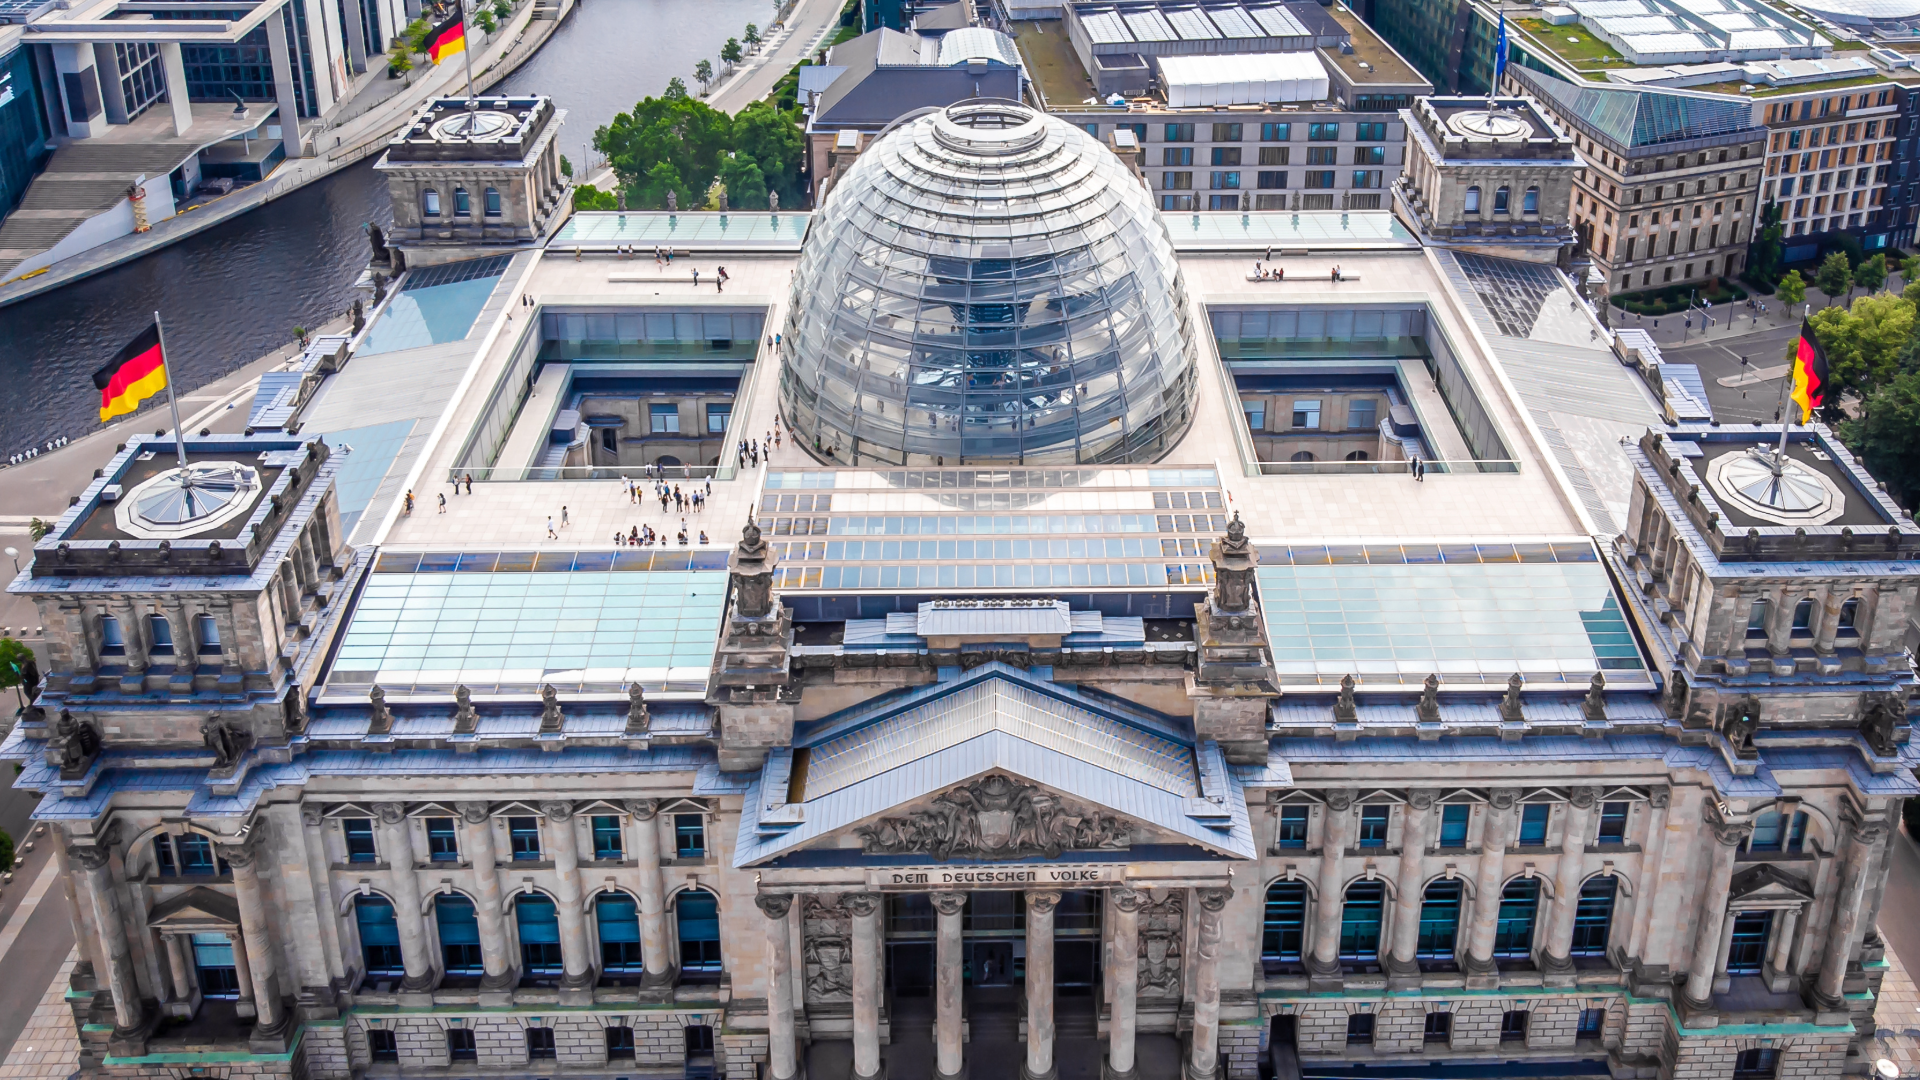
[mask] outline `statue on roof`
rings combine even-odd
[[[1521,723],[1525,722],[1521,693],[1524,683],[1521,673],[1515,672],[1509,678],[1506,691],[1499,706],[1499,710],[1502,721],[1506,723]]]
[[[1603,672],[1596,671],[1591,679],[1589,691],[1582,705],[1583,718],[1587,723],[1596,724],[1607,723],[1606,706],[1604,694],[1605,681]]]
[[[637,680],[628,687],[629,706],[625,734],[629,736],[650,736],[650,711],[645,699],[642,684]]]
[[[1422,693],[1416,707],[1417,720],[1421,723],[1441,723],[1437,693],[1441,682],[1436,674],[1429,674],[1424,683]]]
[[[550,684],[543,684],[540,691],[543,707],[539,729],[541,733],[557,733],[562,730],[563,714],[558,699],[557,689]]]
[[[454,730],[456,734],[473,734],[477,728],[477,714],[471,702],[471,691],[465,684],[459,684],[455,690],[456,711],[454,715]]]

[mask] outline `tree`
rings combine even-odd
[[[710,60],[702,59],[695,65],[694,76],[702,85],[704,94],[713,78],[713,68]]]
[[[0,689],[13,688],[23,704],[27,704],[20,688],[24,685],[26,669],[34,662],[34,655],[29,647],[11,637],[0,638]]]
[[[1822,262],[1815,276],[1815,283],[1828,297],[1830,306],[1833,299],[1846,294],[1849,298],[1854,285],[1852,268],[1843,252],[1832,252]]]
[[[1829,362],[1831,380],[1839,390],[1854,389],[1863,394],[1891,380],[1899,368],[1900,359],[1915,331],[1915,305],[1902,298],[1883,293],[1860,298],[1848,309],[1829,307],[1814,315],[1810,321]],[[1828,399],[1837,402],[1838,393]]]
[[[1920,279],[1920,256],[1909,256],[1901,260],[1899,265],[1902,278],[1904,283],[1909,285]]]
[[[1904,371],[1866,396],[1863,417],[1841,423],[1840,433],[1845,443],[1861,456],[1872,474],[1887,483],[1897,496],[1908,501],[1920,492],[1920,372]]]
[[[1771,283],[1776,280],[1784,250],[1784,226],[1782,222],[1783,209],[1770,201],[1763,209],[1760,228],[1754,235],[1748,255],[1746,276],[1752,280]]]
[[[746,154],[736,154],[723,161],[716,182],[723,186],[728,195],[729,205],[732,209],[764,208],[768,205],[766,184],[760,165]]]
[[[1870,292],[1877,292],[1885,283],[1889,273],[1885,253],[1880,253],[1860,263],[1853,271],[1853,280],[1857,286]]]
[[[1920,281],[1910,281],[1903,289],[1901,294],[1903,298],[1915,304],[1920,308]]]
[[[576,211],[583,210],[614,210],[618,208],[617,196],[612,192],[602,192],[595,185],[584,184],[576,187],[573,194],[573,207]]]
[[[704,204],[716,179],[728,192],[730,209],[764,208],[768,191],[778,191],[787,206],[801,205],[804,199],[798,170],[804,148],[803,135],[795,124],[770,103],[756,102],[733,118],[699,100],[682,96],[645,99],[595,134],[594,145],[605,157],[628,192],[632,208],[665,208],[667,192],[673,192],[683,210]]]
[[[404,43],[396,42],[389,56],[387,69],[390,77],[397,77],[404,76],[413,69],[412,61]]]
[[[728,66],[729,70],[742,59],[742,48],[737,38],[729,38],[721,50],[720,57]]]
[[[640,207],[663,208],[668,205],[667,192],[674,192],[678,205],[691,209],[690,193],[675,166],[669,161],[659,161],[647,172],[638,185],[639,198],[635,201]]]
[[[761,40],[757,27],[754,23],[748,23],[745,28],[742,40],[749,47],[757,45]]]
[[[560,172],[571,180],[574,174],[572,163],[563,153],[560,157]]]
[[[36,544],[51,532],[52,525],[39,517],[31,517],[29,524],[29,533],[32,540]]]
[[[668,100],[683,99],[689,96],[685,83],[676,75],[670,81],[662,96]]]
[[[1784,275],[1778,284],[1776,294],[1782,302],[1790,307],[1804,302],[1806,294],[1806,285],[1798,270],[1793,270]]]
[[[486,34],[492,34],[496,29],[498,24],[491,10],[482,8],[474,15],[474,21]]]
[[[497,18],[503,21],[510,17],[512,10],[511,0],[494,0],[492,7],[493,12]]]

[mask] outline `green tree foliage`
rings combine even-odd
[[[593,185],[585,184],[575,187],[573,195],[573,209],[578,210],[614,210],[618,208],[617,195],[612,191],[603,192]]]
[[[1813,315],[1810,323],[1828,359],[1832,381],[1840,390],[1851,389],[1865,393],[1889,381],[1895,375],[1915,330],[1915,305],[1903,298],[1886,294],[1874,294],[1857,299],[1849,309],[1831,306]]]
[[[29,647],[10,637],[0,638],[0,689],[14,688],[18,697],[24,680],[24,672],[33,659],[33,655]],[[21,704],[25,704],[24,697]]]
[[[0,830],[0,871],[12,870],[15,862],[15,848],[13,838],[4,830]]]
[[[1902,259],[1899,265],[1900,272],[1904,283],[1911,284],[1920,278],[1920,256],[1910,256]]]
[[[503,21],[510,17],[512,10],[512,5],[510,0],[494,0],[492,7],[492,11],[497,18]]]
[[[785,206],[803,204],[798,168],[805,143],[799,129],[772,104],[758,101],[733,118],[693,98],[646,98],[595,134],[594,147],[605,155],[635,208],[664,209],[668,190],[674,192],[681,208],[703,205],[716,179],[727,189],[730,209],[760,209],[768,206],[767,191],[778,191]]]
[[[1920,306],[1920,281],[1912,281],[1903,288],[1901,296],[1910,302]]]
[[[1855,285],[1870,292],[1878,291],[1885,284],[1889,271],[1885,254],[1881,253],[1860,263],[1853,271],[1853,280]]]
[[[683,80],[676,76],[671,78],[667,87],[662,96],[667,100],[682,99],[690,96]]]
[[[1777,279],[1784,250],[1784,226],[1781,220],[1783,210],[1777,204],[1769,202],[1763,209],[1761,226],[1751,243],[1747,263],[1747,276],[1756,281],[1772,283]]]
[[[737,38],[729,38],[722,48],[719,56],[730,68],[739,62],[743,55],[742,46]]]
[[[572,164],[565,154],[560,155],[560,170],[563,175],[569,178],[573,178],[574,172]]]
[[[1815,274],[1815,284],[1829,297],[1829,305],[1835,297],[1849,296],[1854,286],[1852,267],[1844,253],[1836,251],[1828,255]]]
[[[757,45],[761,39],[757,26],[752,23],[748,23],[745,28],[742,40],[749,46]]]
[[[711,61],[703,58],[696,65],[694,73],[696,80],[702,84],[703,94],[712,81],[714,73]]]
[[[1806,294],[1806,284],[1799,271],[1793,270],[1785,274],[1779,282],[1776,294],[1782,303],[1791,306],[1804,302]]]
[[[497,28],[498,24],[491,10],[483,8],[476,13],[474,20],[486,34],[492,34]]]
[[[413,64],[406,45],[402,42],[396,41],[388,58],[388,70],[391,76],[404,76],[413,69]]]
[[[1871,473],[1888,484],[1896,496],[1909,503],[1920,494],[1920,372],[1910,369],[1900,373],[1865,397],[1862,417],[1841,423],[1840,433],[1844,441],[1860,456]]]

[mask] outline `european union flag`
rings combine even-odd
[[[1499,14],[1499,19],[1496,43],[1495,66],[1493,88],[1496,93],[1507,65],[1508,55],[1508,39],[1505,24],[1504,9]]]

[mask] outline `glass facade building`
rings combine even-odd
[[[1076,127],[1013,103],[974,101],[919,116],[880,138],[830,190],[798,265],[781,346],[781,409],[796,435],[821,458],[839,464],[912,466],[1140,462],[1166,453],[1191,421],[1195,391],[1195,361],[1186,290],[1169,237],[1144,188],[1116,155]]]

